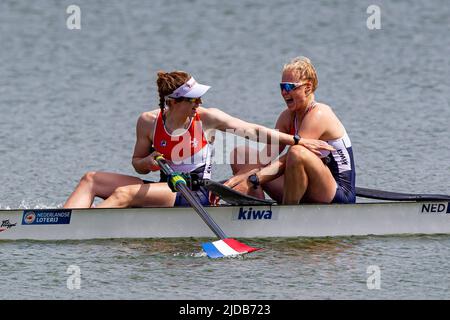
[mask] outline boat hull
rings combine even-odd
[[[208,207],[207,211],[229,237],[244,238],[288,237],[318,237],[364,235],[421,234],[450,234],[450,204],[446,202],[396,202],[284,206],[238,206]],[[60,209],[0,210],[0,240],[17,240],[21,239],[44,240],[68,240],[130,238],[215,237],[213,233],[191,208],[132,208],[128,209],[86,209],[68,210]]]

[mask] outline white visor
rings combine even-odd
[[[198,98],[202,96],[209,90],[210,86],[203,85],[196,82],[196,81],[192,76],[188,81],[181,86],[177,88],[174,92],[167,96],[173,98],[187,97],[188,98]]]

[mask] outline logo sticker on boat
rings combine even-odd
[[[444,204],[446,203],[425,203],[427,204],[422,204],[421,207],[420,213],[427,214],[450,214],[450,203]]]
[[[4,231],[16,226],[18,224],[16,223],[11,223],[9,219],[4,219],[6,220],[2,220],[2,222],[0,226],[0,232]]]
[[[68,209],[48,209],[44,210],[25,210],[23,214],[22,225],[41,225],[62,224],[70,224],[71,214],[72,210]]]
[[[233,214],[232,220],[276,220],[277,218],[276,214],[270,209],[272,208],[260,208],[244,207],[240,207],[238,211],[234,211]]]

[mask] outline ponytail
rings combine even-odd
[[[176,71],[168,73],[169,72],[159,71],[157,73],[157,78],[156,82],[158,87],[159,101],[159,106],[162,113],[165,108],[166,97],[175,91],[179,87],[188,81],[191,77],[189,74],[183,71]]]

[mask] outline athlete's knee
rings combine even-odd
[[[136,188],[133,186],[123,186],[116,188],[113,193],[112,196],[119,206],[129,206],[136,195]]]
[[[302,146],[297,145],[290,147],[290,148],[287,155],[287,165],[303,165],[309,161],[311,156],[311,152],[306,148]]]
[[[88,171],[90,172],[85,173],[81,179],[80,178],[80,183],[91,184],[95,183],[94,182],[95,176],[97,172],[93,171]]]

